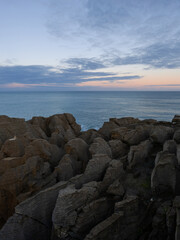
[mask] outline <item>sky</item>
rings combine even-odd
[[[67,90],[75,90],[81,91],[88,90],[157,91],[173,91],[180,90],[180,0],[145,0],[33,0],[29,1],[19,0],[0,0],[0,90],[20,90],[24,91],[31,90],[58,90],[62,91]]]

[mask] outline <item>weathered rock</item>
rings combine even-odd
[[[130,239],[135,239],[137,238],[137,234],[138,220],[137,222],[138,216],[138,199],[134,197],[130,198],[124,201],[120,202],[115,205],[115,213],[111,215],[111,216],[95,226],[85,238],[85,240],[101,240],[105,239],[110,240],[114,240],[123,239],[121,240]]]
[[[173,138],[176,143],[179,144],[180,142],[180,130],[176,130],[178,131],[175,131]]]
[[[37,240],[41,239],[45,240],[49,240],[51,235],[51,229],[47,227],[39,222],[25,216],[14,214],[14,216],[9,218],[7,222],[4,226],[0,232],[0,239],[3,240]]]
[[[89,149],[90,152],[92,156],[98,154],[107,154],[111,159],[112,155],[111,149],[106,141],[102,138],[95,138]]]
[[[174,206],[176,210],[176,227],[175,240],[176,240],[180,239],[180,196],[176,196],[174,200]]]
[[[78,215],[78,209],[88,204],[94,200],[98,197],[97,184],[95,183],[92,185],[84,185],[81,189],[77,189],[72,185],[71,185],[66,188],[59,191],[59,194],[57,199],[55,208],[53,212],[53,216],[52,218],[55,231],[55,233],[60,239],[69,235],[69,231],[72,226],[76,224],[76,222]]]
[[[48,118],[48,127],[51,135],[54,132],[58,133],[64,140],[64,142],[68,142],[70,140],[74,138],[78,135],[79,135],[81,127],[75,122],[75,118],[70,114],[57,114]]]
[[[2,147],[1,152],[3,153],[4,157],[21,157],[23,156],[25,152],[24,148],[25,144],[25,139],[21,139],[17,138],[15,139],[10,140],[12,139],[10,139],[6,140],[6,141]]]
[[[123,197],[123,196],[125,192],[124,188],[122,184],[119,180],[115,180],[109,187],[108,186],[107,193],[113,195]]]
[[[131,146],[128,156],[128,159],[129,165],[131,168],[135,167],[140,164],[141,164],[146,161],[146,160],[150,153],[152,149],[152,145],[150,141],[148,140],[145,141],[136,146]]]
[[[80,136],[78,137],[81,138],[89,145],[93,142],[95,138],[101,137],[101,136],[95,129],[92,129],[82,132]]]
[[[170,153],[176,154],[177,148],[176,144],[174,140],[168,140],[164,143],[163,147],[163,151],[166,151]]]
[[[62,149],[61,149],[55,145],[54,144],[50,144],[47,140],[41,139],[35,139],[37,140],[33,140],[25,149],[25,154],[27,159],[28,158],[34,156],[38,156],[45,160],[46,161],[48,161],[52,166],[53,167],[57,166],[61,158],[63,153]]]
[[[65,152],[70,155],[77,161],[79,161],[80,165],[79,169],[76,171],[79,173],[84,171],[86,166],[88,162],[89,156],[88,146],[86,142],[83,140],[79,138],[77,138],[69,141],[65,146]]]
[[[108,218],[96,225],[84,239],[85,240],[105,240],[103,239],[110,240],[118,240],[119,238],[119,236],[122,230],[122,223],[124,216],[123,212],[118,212],[120,213],[115,213],[113,214]],[[124,240],[124,238],[122,238],[120,239]],[[117,230],[118,228],[118,232]]]
[[[78,161],[74,160],[73,160],[69,154],[65,154],[67,155],[64,155],[59,164],[55,169],[56,174],[57,172],[57,177],[58,181],[64,181],[68,180],[74,176],[74,175],[78,174],[78,168],[79,170],[81,166],[76,166],[78,165]]]
[[[126,117],[122,118],[118,118],[120,119],[114,118],[110,118],[110,121],[114,122],[120,126],[127,126],[135,124],[140,123],[140,120],[136,118],[130,117]]]
[[[81,186],[86,183],[93,181],[100,181],[102,180],[111,160],[107,155],[100,154],[98,155],[94,155],[92,159],[90,160],[89,161],[87,166],[83,175],[79,176],[74,182],[78,187]]]
[[[151,127],[150,127],[146,125],[144,126],[136,126],[136,128],[134,129],[128,129],[127,127],[123,127],[115,129],[113,130],[111,135],[112,139],[118,139],[124,142],[129,145],[136,145],[140,143],[142,141],[146,140],[149,136],[149,134]]]
[[[105,191],[108,187],[110,185],[116,180],[120,180],[121,183],[124,180],[125,176],[125,172],[123,167],[123,163],[121,161],[117,160],[112,160],[109,164],[109,165],[104,175],[103,182],[102,180],[101,186],[102,190],[104,190]]]
[[[155,162],[155,167],[153,170],[151,177],[151,186],[154,193],[155,194],[162,197],[165,196],[171,196],[173,195],[175,191],[176,181],[176,171],[175,167],[177,163],[176,155],[165,152],[161,152],[157,154]]]
[[[129,149],[127,145],[125,144],[120,140],[113,140],[109,141],[109,144],[111,148],[112,153],[112,157],[115,158],[120,158],[126,155],[127,155],[128,151],[128,149]]]
[[[66,186],[66,182],[62,182],[57,184],[52,187],[40,192],[36,195],[28,199],[17,206],[15,210],[15,213],[8,221],[4,226],[0,233],[1,239],[6,240],[28,240],[35,239],[37,240],[42,238],[48,240],[50,239],[51,229],[51,218],[53,209],[54,209],[59,190]]]
[[[107,140],[109,139],[113,130],[118,128],[118,125],[115,123],[111,121],[109,122],[104,122],[103,126],[101,126],[103,127],[99,129],[98,133],[99,133]]]
[[[179,124],[180,122],[180,115],[175,115],[173,119],[172,118],[172,123],[175,124]]]
[[[112,213],[113,207],[113,202],[104,197],[94,201],[82,208],[81,212],[78,214],[76,222],[72,229],[73,232],[79,235],[80,235],[81,239],[83,237],[85,237],[86,233],[90,231],[92,227],[93,227],[104,219],[111,213]]]
[[[174,132],[173,128],[165,126],[163,126],[157,125],[159,126],[154,126],[151,132],[150,136],[151,140],[155,143],[162,144],[167,140],[171,138],[172,138]]]
[[[8,170],[8,169],[17,167],[24,164],[25,162],[25,158],[23,157],[6,157],[8,158],[1,159],[0,162],[0,175],[1,175]]]

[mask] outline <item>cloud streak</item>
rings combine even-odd
[[[113,72],[102,71],[104,70],[101,68],[105,68],[105,64],[101,61],[96,59],[72,58],[67,60],[63,61],[63,67],[43,66],[39,65],[33,66],[0,66],[0,84],[1,88],[23,88],[46,87],[68,87],[89,85],[93,85],[93,82],[97,84],[98,82],[115,84],[116,82],[133,80],[142,78],[142,76],[136,75],[120,75]]]

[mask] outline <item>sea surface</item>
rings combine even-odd
[[[82,130],[93,128],[97,129],[101,127],[103,123],[109,119],[114,117],[118,118],[130,116],[139,118],[140,119],[153,119],[171,121],[175,114],[180,114],[180,92],[122,92],[118,91],[104,92],[91,91],[87,92],[67,92],[0,92],[0,115],[7,115],[11,117],[25,118],[26,120],[30,119],[34,116],[42,116],[46,117],[58,113],[72,113],[75,117],[78,123],[82,125]]]

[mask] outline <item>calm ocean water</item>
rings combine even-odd
[[[180,92],[0,92],[0,115],[7,115],[11,117],[18,117],[28,119],[32,118],[32,116],[44,116],[46,117],[58,113],[68,112],[73,114],[79,124],[81,124],[83,130],[91,128],[98,128],[102,126],[103,122],[108,120],[109,118],[114,117],[120,118],[129,116],[136,117],[143,119],[151,118],[159,120],[171,121],[175,114],[180,114]]]

